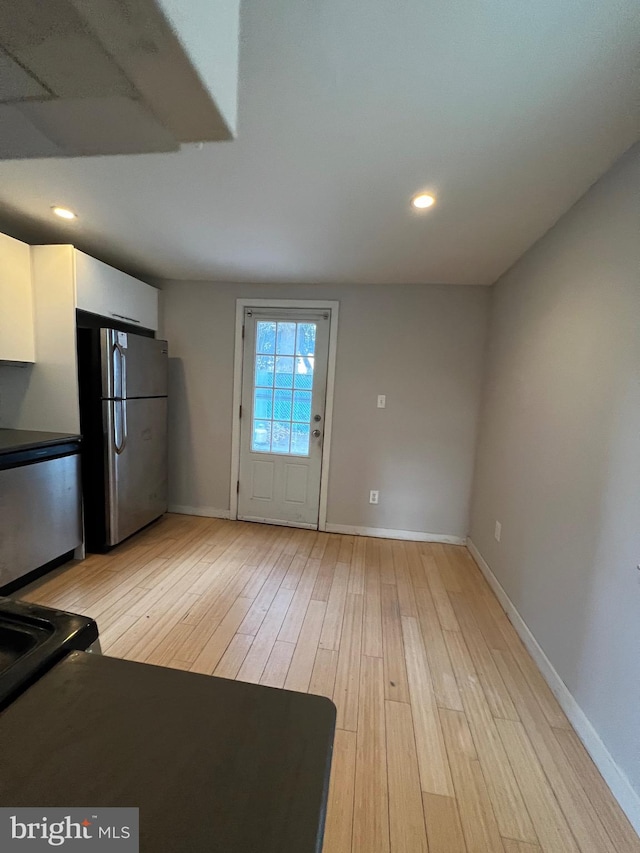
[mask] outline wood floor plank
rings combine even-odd
[[[309,603],[307,610],[287,675],[284,686],[287,689],[300,692],[308,692],[316,656],[321,631],[326,609],[326,602],[312,599]]]
[[[452,560],[449,555],[450,551],[453,546],[446,546],[435,542],[432,546],[432,552],[441,578],[445,588],[448,592],[461,593],[462,589],[461,583]]]
[[[139,622],[140,618],[136,615],[127,612],[121,615],[106,627],[100,627],[100,640],[103,653],[112,656],[119,656],[117,649],[115,653],[112,651],[119,640],[129,632]]]
[[[315,540],[310,556],[312,559],[318,559],[322,560],[325,554],[330,542],[334,540],[339,542],[341,541],[341,537],[335,534],[331,534],[324,532],[317,532]]]
[[[334,650],[324,649],[319,648],[317,652],[308,693],[325,696],[333,700],[338,660],[338,652]]]
[[[247,613],[252,603],[250,599],[238,598],[232,605],[191,666],[191,671],[206,674],[213,674],[216,668],[237,630]]]
[[[395,569],[393,560],[392,547],[392,540],[386,539],[381,539],[379,546],[379,566],[381,583],[394,584],[396,583]]]
[[[365,581],[364,606],[363,649],[363,653],[369,656],[383,657],[383,637],[380,582],[379,573],[376,571],[367,575]]]
[[[220,585],[215,592],[201,596],[200,601],[183,620],[189,624],[194,625],[196,629],[188,635],[178,651],[176,657],[192,664],[196,659],[231,607],[238,598],[245,585],[246,577],[244,570],[239,570],[235,576],[220,578]],[[244,599],[250,602],[252,599]]]
[[[522,842],[511,839],[503,838],[503,844],[505,849],[505,853],[543,853],[539,845]]]
[[[337,563],[335,569],[332,584],[327,603],[327,608],[320,639],[320,647],[325,649],[338,650],[340,646],[340,640],[342,629],[350,568],[349,564]]]
[[[337,668],[333,701],[337,709],[337,727],[353,731],[357,731],[358,711],[358,697],[359,693],[363,613],[363,596],[355,594],[348,593],[346,598],[344,618]]]
[[[274,645],[266,664],[259,683],[268,686],[280,688],[284,687],[285,682],[296,647],[294,644],[277,640]]]
[[[180,620],[198,598],[188,592],[177,596],[176,600],[168,600],[157,604],[147,613],[142,616],[117,639],[109,645],[109,654],[118,657],[124,657],[131,660],[144,660]]]
[[[356,537],[348,535],[340,536],[340,542],[337,562],[350,564],[353,552],[354,544]]]
[[[399,608],[401,616],[417,617],[417,613],[414,590],[410,579],[406,548],[405,543],[397,541],[393,543],[392,549],[396,579],[396,584]]]
[[[336,569],[339,546],[339,539],[332,537],[326,541],[326,547],[320,561],[320,566],[312,592],[311,599],[327,602],[332,587],[334,574]]]
[[[284,552],[285,544],[282,552],[277,558],[262,586],[254,599],[252,605],[239,629],[239,633],[257,634],[276,597],[293,558],[292,554]],[[291,599],[296,591],[289,589]],[[242,591],[244,597],[252,597],[244,595],[246,586]]]
[[[550,728],[541,708],[513,657],[506,652],[496,651],[495,656],[501,672],[513,698],[527,735],[571,830],[577,841],[582,853],[616,853],[616,849],[596,814],[591,811],[591,804],[583,787],[583,781],[576,773],[557,743],[554,731]]]
[[[178,650],[190,633],[194,630],[193,626],[180,622],[173,626],[171,630],[153,649],[145,658],[143,662],[155,665],[162,666],[166,665],[169,661],[177,659],[177,654]],[[183,661],[183,668],[188,669],[190,664]]]
[[[448,593],[451,602],[482,687],[493,716],[517,721],[519,718],[517,712],[500,674],[487,644],[471,609],[464,597],[456,593]]]
[[[409,577],[413,586],[414,591],[427,586],[427,581],[421,557],[422,553],[421,549],[422,543],[408,541],[404,543],[407,562]]]
[[[354,594],[364,594],[364,584],[366,544],[366,537],[356,537],[353,547],[350,565],[351,569],[349,577],[348,592]]]
[[[473,604],[474,614],[484,632],[483,622],[490,622],[497,626],[500,636],[495,643],[488,641],[490,648],[509,651],[518,662],[550,725],[556,728],[572,729],[570,723],[532,658],[526,649],[512,624],[478,569],[482,584],[482,591],[474,597]],[[473,560],[469,553],[468,559]]]
[[[502,629],[506,635],[511,637],[506,650],[514,657],[541,707],[550,726],[560,729],[571,729],[570,723],[548,685],[511,624],[505,615],[505,624],[502,625]]]
[[[414,734],[411,707],[403,703],[387,701],[385,705],[386,727],[386,743],[388,770],[390,849],[396,853],[427,853],[428,849]]]
[[[238,674],[239,680],[258,683],[262,674],[287,612],[294,594],[291,589],[281,589],[277,593],[269,610],[259,630]]]
[[[517,781],[506,754],[483,690],[462,635],[457,632],[445,632],[447,647],[457,677],[466,718],[469,725],[501,835],[513,839],[536,843],[538,839],[524,803]]]
[[[420,626],[423,637],[438,706],[452,710],[462,710],[462,702],[460,697],[457,683],[449,657],[443,633],[430,592],[427,586],[416,589],[416,602]]]
[[[290,544],[293,540],[294,531],[290,528],[278,528],[277,534],[270,547],[258,564],[256,571],[241,593],[243,597],[255,598],[259,595],[262,588],[281,558],[286,567],[282,579],[283,581],[295,555],[290,554]],[[291,555],[291,561],[287,558]]]
[[[429,853],[467,853],[467,849],[463,834],[456,800],[452,797],[423,792],[423,804],[429,849]]]
[[[473,742],[464,714],[446,709],[440,709],[439,713],[442,725],[465,840],[469,853],[503,853],[504,849],[480,765],[477,759]]]
[[[424,645],[417,620],[410,617],[403,617],[402,625],[409,684],[410,700],[413,716],[417,754],[422,790],[429,793],[453,796],[453,786],[439,717]]]
[[[460,629],[452,607],[446,590],[442,581],[435,558],[423,555],[422,560],[428,584],[434,603],[439,620],[443,630],[459,631]]]
[[[253,638],[251,635],[235,634],[215,670],[214,675],[220,677],[235,679],[253,642]]]
[[[385,680],[385,699],[409,703],[409,694],[399,606],[396,586],[387,584],[381,584],[381,601],[383,640],[383,653]]]
[[[318,573],[320,568],[320,560],[309,558],[299,583],[293,595],[292,601],[281,629],[278,638],[282,641],[296,643],[302,627]]]
[[[593,809],[605,829],[618,853],[640,853],[640,840],[623,811],[613,798],[608,787],[574,730],[558,729],[553,731],[555,738],[582,784]]]
[[[297,548],[291,563],[281,584],[283,588],[287,588],[295,590],[297,586],[307,561],[315,544],[318,534],[313,531],[301,530],[296,532],[300,534],[297,540]]]
[[[543,850],[555,853],[577,853],[578,847],[533,748],[522,723],[498,718],[495,722],[507,753],[517,775],[530,814]]]
[[[338,729],[335,735],[325,831],[323,849],[328,853],[350,853],[352,840],[353,826],[355,771],[356,761],[356,733]]]
[[[366,578],[377,577],[379,578],[380,570],[380,546],[381,540],[373,537],[367,537],[366,541],[365,560],[365,570]]]
[[[387,756],[385,736],[385,705],[383,683],[383,665],[381,659],[362,656],[357,727],[357,738],[352,853],[389,853],[389,811],[387,769]]]

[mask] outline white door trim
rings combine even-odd
[[[337,346],[339,302],[332,300],[312,300],[237,298],[236,303],[233,388],[230,505],[230,518],[237,519],[238,508],[237,484],[239,477],[240,455],[240,419],[239,415],[242,396],[242,380],[243,346],[242,330],[245,309],[249,307],[262,308],[273,308],[324,309],[330,311],[329,351],[328,356],[325,413],[320,488],[319,521],[318,529],[322,531],[326,530],[329,470]]]

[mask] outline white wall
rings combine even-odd
[[[472,507],[471,538],[620,769],[640,795],[640,571],[640,441],[640,150],[636,145],[499,282],[493,292],[485,384]],[[502,542],[494,540],[494,521],[502,522]]]
[[[338,299],[340,307],[334,418],[328,500],[328,523],[399,530],[455,537],[466,537],[488,297],[487,288],[436,286],[281,286],[167,282],[163,283],[164,329],[170,346],[170,504],[210,511],[229,509],[235,299],[241,297]],[[379,506],[368,504],[369,489],[380,490]],[[387,394],[387,409],[376,409],[377,394]]]

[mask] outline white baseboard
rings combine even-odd
[[[204,506],[169,505],[168,512],[178,514],[226,519],[230,519],[230,510]]]
[[[557,672],[489,566],[471,539],[467,539],[468,548],[530,654],[535,661],[548,684],[610,789],[636,831],[640,835],[640,798],[629,781],[625,773],[619,768],[595,729]]]
[[[380,528],[374,528],[327,523],[325,528],[326,532],[353,535],[413,541],[442,543],[458,545],[462,545],[466,544],[466,539],[454,536],[405,530]]]

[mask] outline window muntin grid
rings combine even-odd
[[[256,343],[254,365],[254,385],[251,448],[252,452],[309,456],[310,431],[317,323],[311,322],[273,321],[267,320],[256,322]]]

